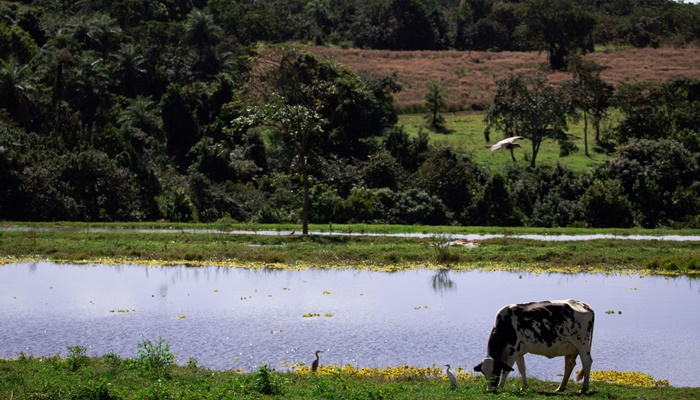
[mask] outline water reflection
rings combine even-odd
[[[700,308],[700,280],[631,275],[575,275],[439,270],[412,270],[388,274],[356,270],[313,269],[301,271],[208,267],[192,268],[183,266],[155,268],[136,265],[110,266],[63,265],[48,263],[31,263],[0,266],[0,357],[15,357],[21,352],[37,355],[67,354],[67,346],[84,345],[91,356],[113,352],[134,358],[139,341],[166,338],[182,364],[192,357],[206,367],[220,369],[242,368],[251,371],[263,363],[279,369],[288,363],[310,363],[315,350],[323,350],[324,364],[376,367],[406,364],[424,366],[448,364],[470,368],[483,358],[496,311],[505,304],[548,299],[576,298],[590,303],[597,311],[593,350],[594,368],[644,372],[679,386],[700,386],[694,366],[700,355]],[[555,381],[561,372],[563,360],[526,355],[529,375]]]
[[[440,269],[433,275],[432,280],[432,286],[434,291],[438,293],[442,293],[454,290],[456,290],[456,286],[453,281],[449,276],[449,269]]]

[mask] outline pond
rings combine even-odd
[[[191,357],[207,368],[253,370],[261,364],[283,371],[289,363],[311,363],[315,350],[324,350],[320,362],[326,364],[383,367],[407,364],[422,367],[450,364],[470,369],[485,357],[486,343],[498,309],[505,304],[551,299],[575,298],[590,303],[597,312],[593,344],[593,370],[641,371],[677,386],[700,386],[700,376],[695,368],[700,352],[700,281],[687,278],[606,274],[522,274],[505,272],[416,270],[388,273],[352,270],[316,269],[293,271],[216,267],[195,268],[183,266],[156,268],[137,265],[71,265],[43,262],[0,265],[0,358],[16,357],[22,352],[32,355],[68,355],[67,346],[84,346],[89,356],[114,352],[126,357],[137,357],[137,344],[146,339],[156,342],[160,336],[166,340],[182,365]],[[555,381],[563,370],[563,359],[526,355],[529,376]]]

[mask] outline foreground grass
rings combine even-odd
[[[48,260],[58,262],[81,263],[88,262],[114,264],[134,263],[150,265],[188,264],[193,265],[219,265],[237,267],[266,267],[291,269],[310,268],[349,268],[391,271],[414,268],[491,269],[544,272],[605,272],[632,271],[645,274],[655,273],[660,274],[700,276],[700,241],[684,241],[600,239],[585,241],[542,241],[514,238],[511,234],[533,233],[548,234],[604,233],[608,231],[556,230],[499,230],[505,237],[473,241],[463,245],[456,244],[451,235],[461,233],[499,233],[496,229],[476,228],[431,228],[420,238],[390,236],[320,235],[301,236],[284,232],[284,226],[256,227],[269,230],[272,234],[264,235],[245,232],[251,227],[231,225],[214,229],[210,226],[179,225],[174,229],[165,229],[166,225],[103,225],[76,224],[42,225],[34,224],[22,230],[9,230],[6,224],[0,234],[0,264],[31,260]],[[368,226],[334,227],[334,232],[347,231],[367,233]],[[634,234],[640,231],[614,231],[618,234]],[[666,231],[657,233],[676,234],[680,232]],[[694,231],[682,233],[699,234]]]
[[[518,377],[508,380],[505,389],[494,392],[486,392],[484,379],[464,373],[459,374],[459,387],[453,390],[440,368],[418,368],[407,366],[379,369],[356,369],[348,365],[342,369],[334,366],[322,367],[314,374],[309,373],[309,367],[302,367],[295,372],[277,372],[262,365],[255,373],[243,373],[236,371],[213,371],[198,366],[195,360],[189,360],[186,366],[174,365],[170,354],[161,352],[158,347],[151,347],[156,352],[142,353],[136,359],[123,359],[114,353],[98,357],[86,357],[82,347],[69,347],[70,353],[65,359],[57,356],[43,358],[24,355],[17,360],[0,360],[0,399],[245,399],[274,398],[297,399],[450,399],[454,398],[475,399],[552,398],[580,398],[577,392],[581,386],[572,382],[566,392],[553,395],[557,383],[529,379],[530,389],[522,390]],[[700,398],[700,388],[669,388],[666,383],[647,379],[615,384],[593,379],[587,398],[594,399],[662,399],[666,400]]]

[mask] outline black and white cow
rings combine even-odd
[[[484,373],[490,388],[497,386],[503,387],[509,372],[513,371],[512,365],[516,363],[521,374],[523,385],[527,386],[525,365],[523,356],[527,353],[541,355],[551,358],[558,356],[565,356],[565,368],[562,381],[556,392],[564,391],[576,362],[576,357],[580,355],[583,369],[577,374],[577,380],[583,379],[581,393],[585,393],[588,389],[590,373],[592,363],[591,350],[594,321],[594,311],[588,304],[572,299],[560,301],[547,301],[508,305],[498,311],[494,327],[488,340],[487,357],[473,370]]]

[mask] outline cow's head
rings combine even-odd
[[[473,368],[475,371],[483,373],[488,383],[489,389],[492,389],[498,386],[500,379],[501,374],[503,370],[510,371],[514,371],[511,367],[499,360],[497,361],[489,356],[487,356],[483,361]]]

